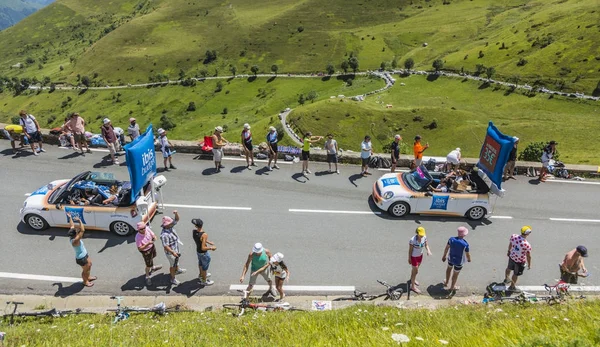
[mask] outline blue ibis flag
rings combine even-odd
[[[492,182],[496,185],[499,190],[501,188],[503,173],[504,169],[514,145],[515,141],[513,137],[502,134],[490,120],[487,130],[487,134],[480,153],[480,158],[476,166],[487,175]]]
[[[145,133],[138,137],[132,142],[128,144],[124,147],[129,174],[132,188],[131,203],[134,203],[140,191],[145,185],[156,173],[156,157],[154,143],[154,138],[151,124],[146,129]]]

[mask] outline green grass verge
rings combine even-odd
[[[128,320],[112,325],[110,316],[104,315],[43,319],[21,321],[12,327],[2,326],[9,346],[194,346],[388,346],[399,345],[392,338],[393,334],[404,334],[410,339],[408,346],[441,346],[445,340],[449,346],[481,347],[492,346],[600,346],[600,301],[593,301],[551,306],[540,304],[520,306],[510,304],[444,307],[433,310],[421,309],[400,309],[391,307],[355,306],[335,311],[315,312],[250,313],[238,319],[221,312],[189,313],[174,314],[163,317],[134,315]]]

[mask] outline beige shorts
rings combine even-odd
[[[178,267],[179,259],[179,258],[174,256],[170,253],[165,253],[166,256],[169,262],[169,264],[171,268]]]
[[[107,147],[111,155],[112,155],[116,154],[115,145],[114,143],[107,143]]]
[[[270,282],[270,269],[268,268],[254,276],[251,275],[250,278],[249,285],[253,285],[255,284],[258,277],[258,276],[262,276],[266,282]]]
[[[216,149],[213,148],[212,153],[213,151],[214,161],[217,162],[221,162],[223,156],[223,152],[222,148]]]

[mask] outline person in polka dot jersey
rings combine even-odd
[[[516,291],[516,285],[518,277],[522,275],[526,264],[529,270],[531,268],[531,252],[532,248],[530,244],[526,239],[531,234],[532,230],[530,226],[522,226],[520,235],[515,234],[511,235],[508,247],[507,255],[509,259],[508,265],[505,272],[505,277],[504,284],[512,283],[507,290]],[[509,277],[512,271],[512,278]]]

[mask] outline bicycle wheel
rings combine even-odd
[[[222,307],[224,309],[229,313],[230,313],[235,316],[239,316],[243,314],[244,310],[243,306],[240,304],[223,304]]]

